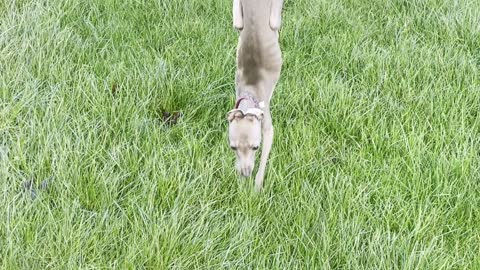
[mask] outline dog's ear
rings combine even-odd
[[[231,122],[235,119],[243,118],[245,115],[242,110],[238,109],[236,109],[229,111],[227,114],[227,119],[230,123]]]
[[[238,30],[242,30],[244,26],[243,17],[243,13],[241,0],[233,0],[233,26]]]
[[[252,109],[248,109],[245,113],[245,117],[248,119],[253,120],[255,118],[259,120],[260,121],[262,121],[264,117],[264,113],[263,110],[255,108],[250,108]]]
[[[283,4],[283,0],[272,0],[271,2],[271,6],[269,22],[270,26],[273,31],[277,31],[280,29],[281,23],[281,13]]]

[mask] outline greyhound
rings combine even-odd
[[[236,62],[237,66],[235,78],[236,101],[234,109],[228,112],[227,117],[229,124],[229,144],[236,154],[236,169],[244,177],[250,176],[254,169],[256,152],[262,145],[260,163],[255,179],[255,186],[257,190],[262,190],[267,162],[272,145],[274,132],[270,110],[270,101],[281,72],[282,58],[279,42],[279,36],[278,32],[281,24],[281,12],[284,0],[233,0],[233,25],[240,33],[237,49],[237,57]]]

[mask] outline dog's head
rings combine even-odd
[[[245,112],[239,109],[235,109],[227,113],[227,119],[229,122],[229,143],[231,148],[236,154],[236,170],[244,177],[250,176],[254,168],[255,162],[255,154],[261,144],[263,112],[262,109],[252,108],[245,111]]]

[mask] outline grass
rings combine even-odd
[[[231,23],[231,1],[143,0],[12,0],[2,0],[0,10],[0,269],[99,269],[103,268],[194,269],[244,268],[275,269],[480,269],[480,4],[469,0],[317,0],[285,0],[281,42],[284,58],[282,76],[273,99],[272,110],[276,134],[263,194],[253,192],[253,180],[240,181],[233,168],[233,155],[227,145],[225,113],[233,106],[236,34]],[[162,120],[162,110],[183,112],[180,122],[167,126]],[[37,189],[36,199],[21,188],[29,180]],[[38,188],[45,179],[49,183],[46,191]]]

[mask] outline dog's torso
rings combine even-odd
[[[237,69],[236,80],[237,96],[243,91],[249,91],[262,101],[269,102],[273,91],[273,87],[279,79],[282,63],[282,59],[281,52],[278,40],[278,32],[271,29],[269,22],[270,12],[271,0],[241,0],[242,4],[243,20],[244,25],[241,31],[237,51]]]

